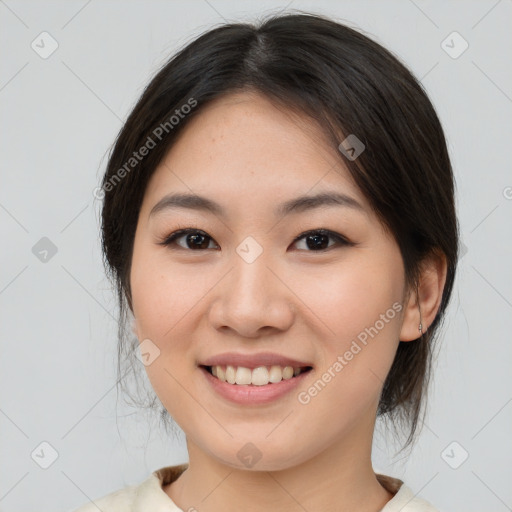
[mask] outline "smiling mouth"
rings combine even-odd
[[[282,381],[291,379],[312,370],[311,366],[298,367],[273,365],[271,366],[260,366],[252,369],[246,367],[230,365],[220,365],[210,366],[200,365],[203,369],[219,380],[234,385],[245,386],[249,385],[258,386],[262,386],[270,384],[276,384]]]

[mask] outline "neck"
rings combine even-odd
[[[245,512],[258,512],[278,509],[283,512],[294,512],[301,508],[305,510],[321,510],[325,512],[346,512],[356,510],[363,512],[378,512],[394,496],[380,485],[371,465],[371,445],[374,423],[364,428],[360,426],[340,442],[327,448],[301,464],[277,471],[242,470],[225,464],[209,455],[188,439],[189,465],[186,471],[174,482],[163,488],[178,507],[184,510],[200,510],[204,512],[238,512],[242,507]]]

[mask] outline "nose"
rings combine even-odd
[[[232,331],[241,337],[253,338],[288,330],[293,323],[295,315],[295,309],[293,303],[293,294],[287,286],[278,268],[262,255],[251,263],[246,262],[236,252],[230,262],[231,270],[214,289],[212,304],[208,312],[210,323],[217,329],[223,331]]]

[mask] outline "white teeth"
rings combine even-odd
[[[270,368],[269,377],[269,381],[272,383],[277,383],[281,381],[282,379],[282,370],[280,366],[271,366]]]
[[[293,367],[289,366],[287,366],[283,369],[282,376],[283,374],[283,379],[289,380],[290,379],[294,376],[294,371]]]
[[[277,365],[273,365],[269,367],[262,366],[252,369],[240,366],[236,367],[228,364],[225,368],[222,366],[211,366],[211,374],[224,382],[228,382],[229,384],[262,386],[271,383],[277,383],[283,380],[288,380],[302,372],[301,368],[294,368],[291,366],[282,367]]]
[[[227,365],[225,373],[226,381],[231,384],[235,384],[236,380],[236,374],[235,369],[233,366]]]
[[[236,384],[241,385],[247,385],[251,384],[252,375],[250,374],[252,373],[250,369],[243,367],[238,367],[236,371],[235,380]]]
[[[265,385],[269,383],[269,372],[265,366],[261,366],[263,367],[258,367],[253,370],[252,372],[252,376],[251,383],[254,385],[260,386],[261,385]]]

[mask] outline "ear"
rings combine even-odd
[[[418,339],[423,332],[425,333],[434,320],[442,300],[442,296],[446,280],[447,268],[446,257],[441,251],[435,251],[424,260],[420,276],[417,290],[409,290],[399,339],[404,342]],[[422,325],[422,332],[419,329],[420,321]]]

